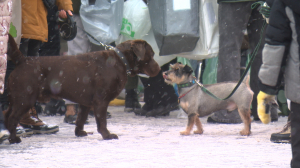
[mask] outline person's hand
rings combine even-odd
[[[59,15],[57,15],[61,18],[67,18],[67,15],[65,10],[61,10],[60,12],[59,10]],[[70,16],[73,16],[72,12],[69,10],[67,11]]]
[[[276,102],[275,99],[275,95],[270,95],[261,91],[260,91],[258,95],[257,96],[257,112],[260,119],[264,124],[268,124],[271,120],[270,113],[266,111],[266,104],[269,104],[271,102]]]

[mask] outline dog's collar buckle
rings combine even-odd
[[[124,53],[120,52],[117,48],[114,48],[114,50],[121,59],[125,65],[126,67],[126,71],[127,75],[131,75],[131,69],[126,58],[123,54]]]

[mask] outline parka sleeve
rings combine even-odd
[[[73,11],[72,2],[71,0],[56,0],[56,5],[58,6],[58,10],[63,10],[61,9],[68,11],[66,10],[70,10]]]
[[[285,9],[285,5],[279,0],[275,0],[274,4],[272,5],[269,24],[266,30],[265,43],[262,56],[262,65],[259,72],[259,78],[261,83],[260,88],[263,92],[274,95],[277,94],[282,81],[283,75],[283,68],[285,65],[288,53],[289,53],[289,46],[291,42],[291,34],[292,32],[290,26],[290,22],[287,16]]]

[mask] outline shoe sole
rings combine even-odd
[[[64,119],[64,122],[70,124],[76,124],[76,121],[68,121]],[[89,124],[89,122],[90,121],[86,120],[85,124]],[[110,115],[109,118],[111,117]]]
[[[271,142],[276,143],[291,143],[291,140],[270,140]]]
[[[124,108],[124,112],[129,112],[127,113],[131,112],[134,112],[134,108]]]
[[[1,137],[0,140],[0,144],[4,141],[8,139],[9,135],[5,135]]]
[[[54,129],[45,131],[37,130],[33,130],[33,134],[53,134],[59,131],[59,128]]]
[[[280,135],[274,136],[271,135],[270,141],[276,143],[290,143],[291,142],[291,138],[290,136],[289,138],[290,134],[281,134],[281,137]]]

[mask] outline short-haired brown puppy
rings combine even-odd
[[[171,84],[176,83],[178,87],[181,108],[188,114],[188,124],[186,130],[179,133],[182,135],[189,135],[192,129],[194,124],[196,124],[197,130],[193,132],[196,134],[202,134],[203,130],[202,125],[199,118],[210,114],[215,111],[226,109],[232,111],[237,108],[242,119],[244,123],[244,128],[240,132],[241,135],[250,135],[251,122],[250,113],[251,113],[250,108],[253,96],[253,93],[248,84],[248,79],[242,83],[233,95],[229,99],[221,101],[213,98],[203,91],[202,90],[196,82],[195,84],[194,78],[192,74],[193,70],[188,66],[177,63],[169,66],[172,68],[168,71],[162,73],[166,83]],[[206,88],[215,95],[220,98],[224,98],[229,95],[237,83],[235,82],[224,82],[210,85],[205,85]]]
[[[117,139],[118,136],[109,132],[107,128],[106,114],[109,102],[115,98],[123,89],[127,81],[127,71],[130,71],[131,75],[135,75],[139,73],[144,73],[151,77],[155,76],[160,72],[160,68],[156,61],[153,59],[154,53],[151,46],[145,40],[134,40],[126,41],[116,46],[116,47],[122,55],[113,50],[107,50],[87,53],[75,56],[29,57],[24,57],[18,49],[14,40],[10,35],[9,42],[9,47],[8,54],[16,66],[10,75],[8,81],[9,100],[10,102],[8,111],[5,116],[5,124],[10,133],[9,139],[10,143],[17,143],[22,142],[20,138],[16,136],[16,127],[23,115],[34,105],[36,101],[44,102],[53,98],[64,98],[70,100],[79,104],[81,109],[76,120],[75,136],[88,136],[84,129],[84,124],[88,116],[89,110],[93,107],[98,131],[105,140],[113,139]],[[127,60],[128,64],[123,61]]]

